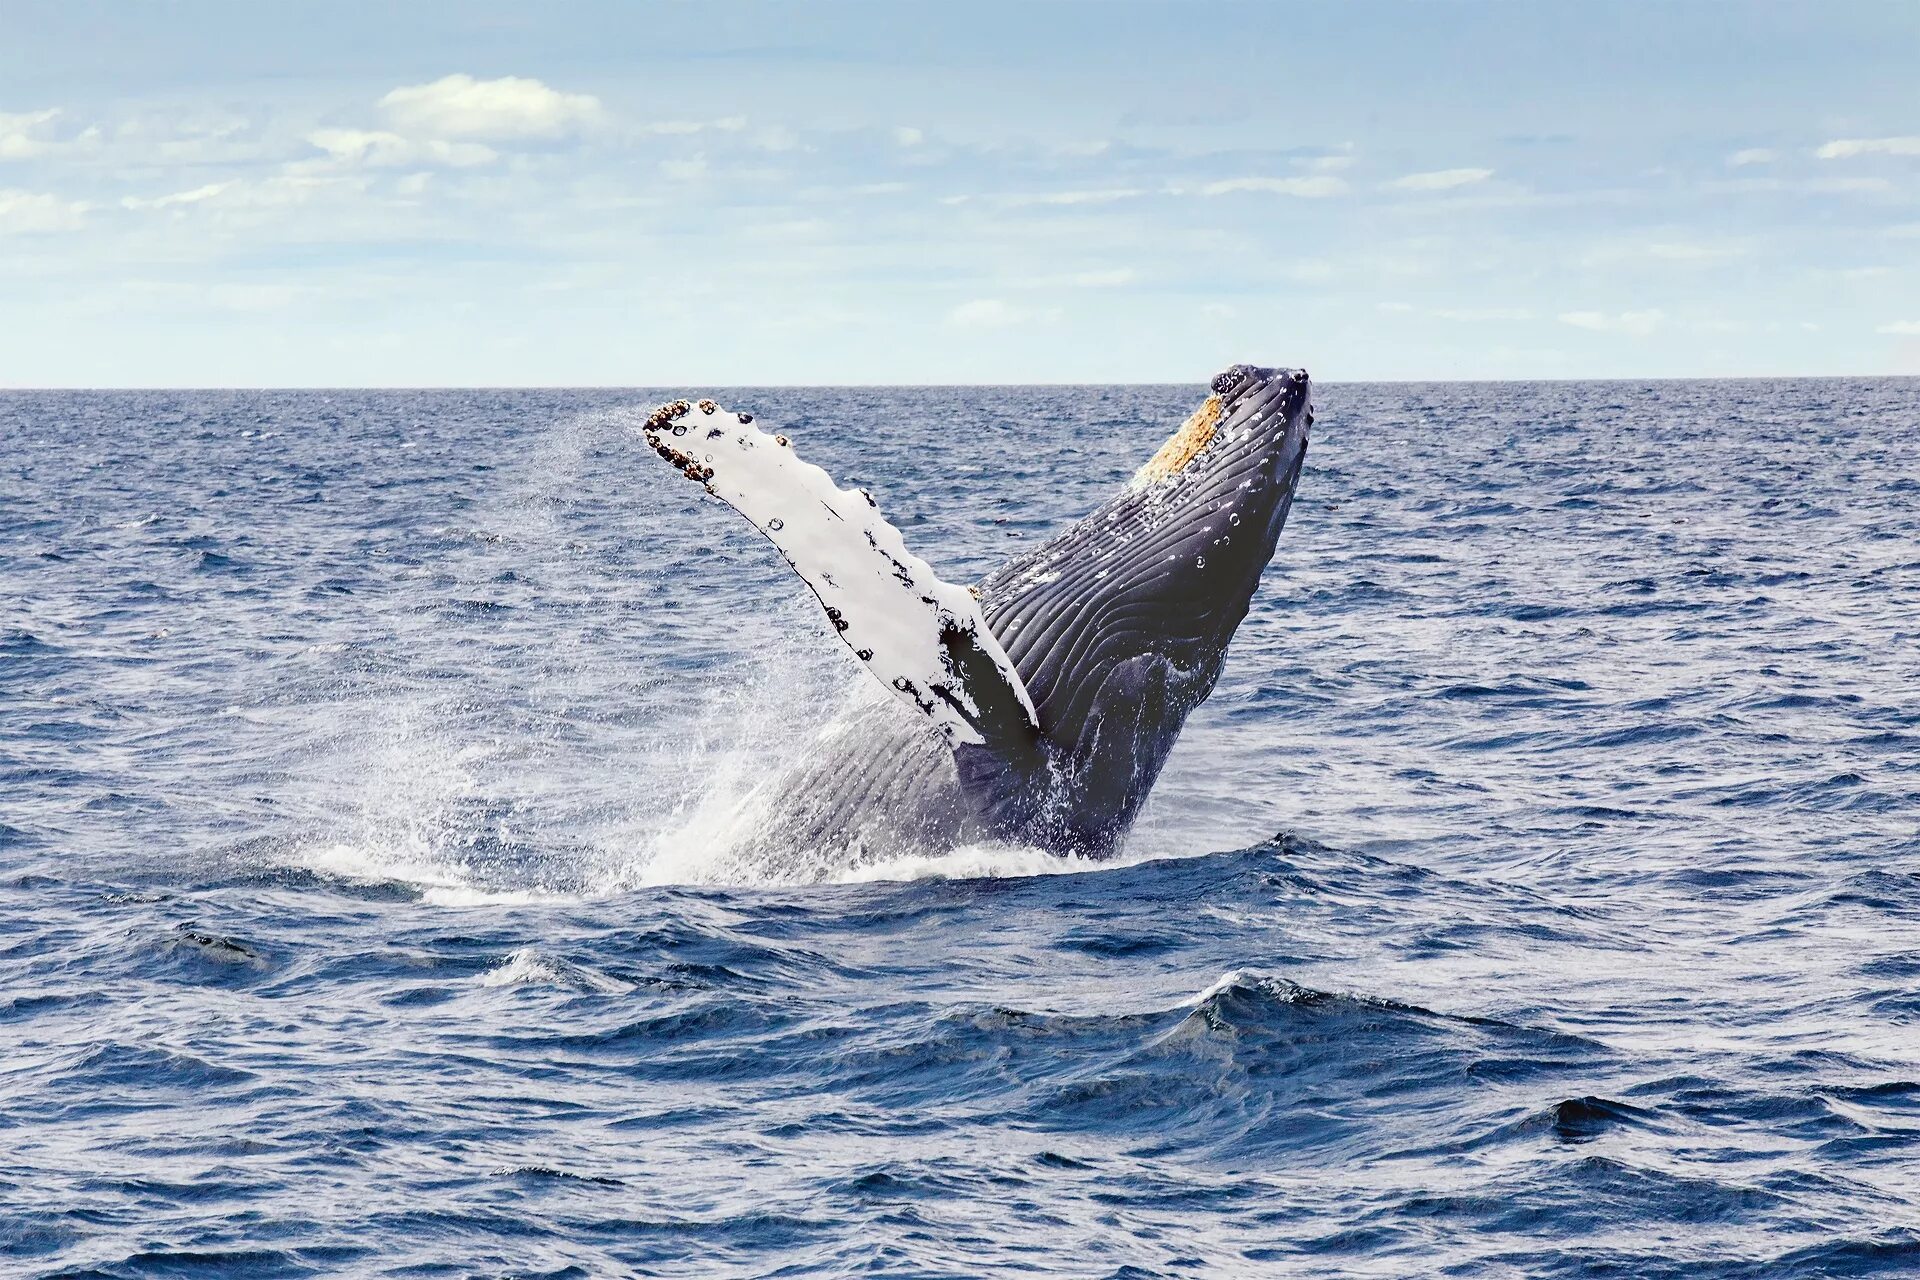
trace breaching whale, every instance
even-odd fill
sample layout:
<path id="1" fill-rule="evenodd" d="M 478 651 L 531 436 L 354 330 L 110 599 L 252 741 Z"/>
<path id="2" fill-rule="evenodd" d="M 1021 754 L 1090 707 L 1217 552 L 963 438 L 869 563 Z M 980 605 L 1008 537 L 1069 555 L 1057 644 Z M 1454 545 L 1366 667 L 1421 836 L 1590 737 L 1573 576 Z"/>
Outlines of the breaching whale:
<path id="1" fill-rule="evenodd" d="M 1313 414 L 1306 371 L 1235 365 L 1212 379 L 1206 398 L 1116 496 L 1052 540 L 967 587 L 946 583 L 911 550 L 865 491 L 840 489 L 820 468 L 799 460 L 788 440 L 709 400 L 662 404 L 644 422 L 644 438 L 662 457 L 743 515 L 777 547 L 819 600 L 840 638 L 892 698 L 872 697 L 840 717 L 806 758 L 761 786 L 754 842 L 763 856 L 804 851 L 823 866 L 942 851 L 975 841 L 1006 841 L 1089 858 L 1110 854 L 1138 814 L 1188 714 L 1209 695 L 1283 527 L 1299 480 Z"/>

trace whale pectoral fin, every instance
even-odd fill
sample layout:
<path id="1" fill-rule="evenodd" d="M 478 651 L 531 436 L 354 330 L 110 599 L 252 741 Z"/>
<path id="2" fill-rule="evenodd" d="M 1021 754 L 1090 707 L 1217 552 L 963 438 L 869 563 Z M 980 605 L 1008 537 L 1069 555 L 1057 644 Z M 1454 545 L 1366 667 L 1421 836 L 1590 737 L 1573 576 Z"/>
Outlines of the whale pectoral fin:
<path id="1" fill-rule="evenodd" d="M 840 489 L 822 468 L 798 459 L 784 436 L 770 435 L 752 424 L 752 415 L 730 412 L 705 399 L 696 405 L 680 400 L 655 410 L 644 427 L 648 444 L 711 494 L 730 504 L 773 543 L 820 601 L 840 638 L 873 676 L 940 730 L 951 746 L 1032 742 L 1038 718 L 1020 676 L 994 636 L 970 589 L 943 581 L 914 553 L 865 491 Z"/>

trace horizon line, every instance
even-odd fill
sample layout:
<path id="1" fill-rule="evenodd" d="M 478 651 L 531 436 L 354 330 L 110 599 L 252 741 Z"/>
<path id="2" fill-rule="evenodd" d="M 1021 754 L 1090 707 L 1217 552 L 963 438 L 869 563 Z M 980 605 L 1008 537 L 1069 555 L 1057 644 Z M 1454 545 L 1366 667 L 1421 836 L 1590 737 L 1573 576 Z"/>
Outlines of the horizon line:
<path id="1" fill-rule="evenodd" d="M 1190 380 L 1103 381 L 1091 380 L 953 382 L 742 382 L 700 381 L 645 383 L 488 383 L 240 384 L 0 384 L 0 394 L 60 392 L 329 392 L 395 391 L 650 391 L 708 387 L 736 390 L 1042 388 L 1087 387 L 1189 387 L 1206 385 L 1206 379 Z M 1511 385 L 1624 383 L 1861 381 L 1866 380 L 1920 380 L 1918 373 L 1631 375 L 1540 377 L 1422 377 L 1313 379 L 1318 386 L 1410 385 Z"/>

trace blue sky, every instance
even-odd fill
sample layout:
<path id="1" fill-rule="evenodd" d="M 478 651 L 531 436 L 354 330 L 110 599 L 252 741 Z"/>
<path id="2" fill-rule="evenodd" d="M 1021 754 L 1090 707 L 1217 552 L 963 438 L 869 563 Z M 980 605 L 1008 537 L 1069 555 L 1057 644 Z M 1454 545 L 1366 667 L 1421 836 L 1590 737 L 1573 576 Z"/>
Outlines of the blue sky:
<path id="1" fill-rule="evenodd" d="M 412 385 L 1096 381 L 1198 381 L 1232 359 L 1307 365 L 1322 379 L 1920 373 L 1920 4 L 1898 3 L 655 5 L 620 3 L 0 3 L 0 385 Z"/>

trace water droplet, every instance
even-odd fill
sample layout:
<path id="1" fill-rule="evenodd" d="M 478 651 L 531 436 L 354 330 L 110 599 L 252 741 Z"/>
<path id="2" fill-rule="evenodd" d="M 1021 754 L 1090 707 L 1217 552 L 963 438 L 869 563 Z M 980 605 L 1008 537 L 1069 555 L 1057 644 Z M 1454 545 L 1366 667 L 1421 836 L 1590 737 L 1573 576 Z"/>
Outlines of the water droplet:
<path id="1" fill-rule="evenodd" d="M 768 526 L 769 531 L 778 532 L 784 528 L 784 521 L 777 517 L 772 519 L 768 522 Z"/>

